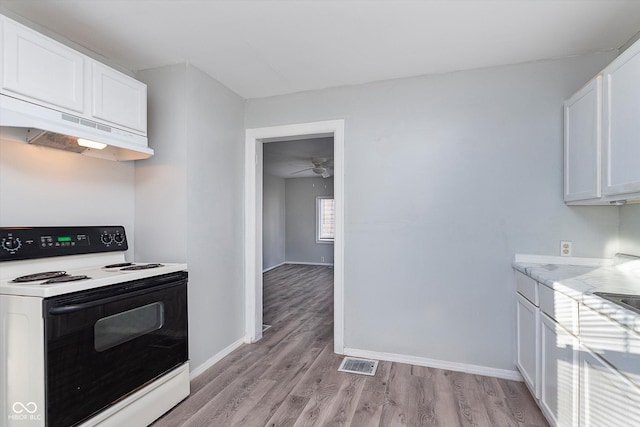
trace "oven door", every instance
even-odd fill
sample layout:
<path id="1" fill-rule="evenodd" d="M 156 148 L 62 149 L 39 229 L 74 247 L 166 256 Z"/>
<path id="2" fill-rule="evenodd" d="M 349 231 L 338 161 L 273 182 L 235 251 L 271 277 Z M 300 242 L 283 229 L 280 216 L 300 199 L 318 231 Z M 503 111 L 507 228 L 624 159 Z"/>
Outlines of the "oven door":
<path id="1" fill-rule="evenodd" d="M 187 361 L 188 357 L 187 332 L 187 272 L 179 272 L 77 293 L 50 298 L 44 300 L 46 371 L 47 426 L 67 426 L 79 423 L 158 377 Z"/>

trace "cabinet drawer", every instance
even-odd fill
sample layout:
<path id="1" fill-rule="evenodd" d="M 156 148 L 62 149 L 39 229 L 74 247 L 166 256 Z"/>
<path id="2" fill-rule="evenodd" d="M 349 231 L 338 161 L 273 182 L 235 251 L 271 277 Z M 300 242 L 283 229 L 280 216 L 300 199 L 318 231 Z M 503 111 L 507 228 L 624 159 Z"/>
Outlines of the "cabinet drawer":
<path id="1" fill-rule="evenodd" d="M 539 304 L 538 294 L 537 287 L 537 282 L 533 279 L 517 270 L 515 272 L 517 292 L 523 296 L 531 302 L 536 306 L 540 305 Z"/>
<path id="2" fill-rule="evenodd" d="M 578 321 L 579 303 L 575 300 L 542 284 L 538 284 L 539 305 L 542 311 L 574 335 L 578 335 L 579 330 L 578 325 Z"/>
<path id="3" fill-rule="evenodd" d="M 627 377 L 638 386 L 640 386 L 640 335 L 614 321 L 583 305 L 580 305 L 579 313 L 580 329 L 580 341 L 593 352 L 608 362 L 623 375 Z"/>

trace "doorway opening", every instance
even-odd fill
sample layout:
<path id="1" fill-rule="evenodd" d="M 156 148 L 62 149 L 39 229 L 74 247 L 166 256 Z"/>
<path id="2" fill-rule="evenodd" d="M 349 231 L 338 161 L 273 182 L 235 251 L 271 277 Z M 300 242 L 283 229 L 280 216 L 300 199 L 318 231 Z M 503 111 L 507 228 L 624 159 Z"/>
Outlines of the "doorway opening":
<path id="1" fill-rule="evenodd" d="M 334 298 L 334 353 L 344 354 L 344 312 L 343 301 L 344 247 L 344 120 L 333 120 L 329 121 L 251 129 L 246 130 L 245 149 L 245 313 L 245 342 L 256 342 L 262 337 L 263 327 L 263 262 L 263 197 L 265 144 L 298 141 L 321 140 L 331 138 L 333 142 L 333 158 L 330 164 L 329 159 L 320 155 L 310 158 L 308 166 L 313 174 L 321 176 L 326 173 L 322 169 L 333 168 L 333 221 L 331 233 L 333 234 L 333 276 Z M 323 235 L 322 224 L 317 224 L 321 227 L 317 237 L 326 239 L 329 235 L 326 226 Z M 314 255 L 320 257 L 319 265 L 327 255 L 317 255 L 323 253 L 321 249 Z M 319 195 L 319 205 L 328 206 Z M 325 258 L 324 263 L 329 264 L 329 259 Z"/>

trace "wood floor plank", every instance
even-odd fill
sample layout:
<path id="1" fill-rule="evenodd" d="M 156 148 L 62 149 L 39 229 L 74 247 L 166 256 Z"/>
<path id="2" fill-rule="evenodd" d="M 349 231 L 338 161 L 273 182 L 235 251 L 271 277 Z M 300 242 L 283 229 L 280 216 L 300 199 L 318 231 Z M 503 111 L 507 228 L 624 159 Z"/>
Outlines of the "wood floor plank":
<path id="1" fill-rule="evenodd" d="M 381 417 L 380 425 L 387 426 L 418 426 L 429 425 L 429 420 L 433 420 L 434 417 L 432 404 L 434 391 L 431 384 L 424 378 L 411 375 L 411 365 L 393 363 L 391 369 L 386 398 Z"/>
<path id="2" fill-rule="evenodd" d="M 333 353 L 333 270 L 325 266 L 283 265 L 264 274 L 264 323 L 272 324 L 258 343 L 243 345 L 192 381 L 190 396 L 154 423 L 154 427 L 198 426 L 207 427 L 230 427 L 353 426 L 357 427 L 432 426 L 451 427 L 472 425 L 481 427 L 504 426 L 535 427 L 548 425 L 523 383 L 430 368 L 380 361 L 376 375 L 372 377 L 341 372 L 337 370 L 344 357 Z"/>
<path id="3" fill-rule="evenodd" d="M 487 414 L 492 425 L 497 425 L 515 427 L 519 425 L 517 421 L 512 418 L 511 412 L 506 403 L 506 397 L 496 378 L 481 376 L 477 376 L 476 378 L 479 384 L 481 392 L 480 395 L 483 399 L 484 406 L 487 408 Z"/>
<path id="4" fill-rule="evenodd" d="M 292 427 L 295 423 L 306 406 L 310 398 L 294 395 L 289 395 L 285 401 L 277 410 L 264 426 L 269 427 Z"/>
<path id="5" fill-rule="evenodd" d="M 350 426 L 353 417 L 365 383 L 365 378 L 357 374 L 346 374 L 349 378 L 345 378 L 336 394 L 333 396 L 332 403 L 321 417 L 320 425 L 331 427 L 339 427 Z"/>
<path id="6" fill-rule="evenodd" d="M 301 354 L 291 354 L 292 359 L 281 364 L 270 367 L 261 377 L 272 380 L 274 384 L 266 394 L 251 408 L 251 412 L 244 417 L 240 419 L 239 425 L 246 426 L 264 426 L 270 420 L 291 393 L 292 390 L 321 351 L 319 348 L 313 348 Z"/>
<path id="7" fill-rule="evenodd" d="M 339 381 L 340 373 L 337 371 L 343 359 L 333 353 L 332 342 L 326 345 L 309 370 L 295 387 L 292 392 L 299 396 L 309 397 L 315 393 L 324 384 Z"/>
<path id="8" fill-rule="evenodd" d="M 434 401 L 435 414 L 434 425 L 444 427 L 453 426 L 451 427 L 461 426 L 458 403 L 453 385 L 450 379 L 451 372 L 439 369 L 432 368 L 428 368 L 429 378 L 433 381 L 435 390 Z"/>
<path id="9" fill-rule="evenodd" d="M 519 383 L 502 379 L 497 379 L 498 382 L 505 395 L 506 403 L 509 408 L 512 415 L 513 419 L 523 426 L 549 426 L 538 408 L 535 402 L 523 383 Z"/>
<path id="10" fill-rule="evenodd" d="M 481 399 L 478 395 L 476 381 L 474 375 L 457 372 L 453 372 L 450 376 L 454 387 L 454 392 L 458 400 L 459 414 L 459 419 L 462 426 L 487 426 L 492 425 L 485 406 L 482 403 Z"/>
<path id="11" fill-rule="evenodd" d="M 352 421 L 351 426 L 356 427 L 362 427 L 379 426 L 382 414 L 382 410 L 385 402 L 385 393 L 363 389 L 357 404 Z"/>

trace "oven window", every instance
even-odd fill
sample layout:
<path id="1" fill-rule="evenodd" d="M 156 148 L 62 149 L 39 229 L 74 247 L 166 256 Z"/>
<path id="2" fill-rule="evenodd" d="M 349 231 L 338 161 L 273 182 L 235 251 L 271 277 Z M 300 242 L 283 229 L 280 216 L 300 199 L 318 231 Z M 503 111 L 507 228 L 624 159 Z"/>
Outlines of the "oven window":
<path id="1" fill-rule="evenodd" d="M 164 306 L 162 302 L 156 302 L 151 304 L 143 306 L 99 319 L 94 326 L 94 343 L 96 351 L 101 352 L 161 328 L 164 323 Z"/>

